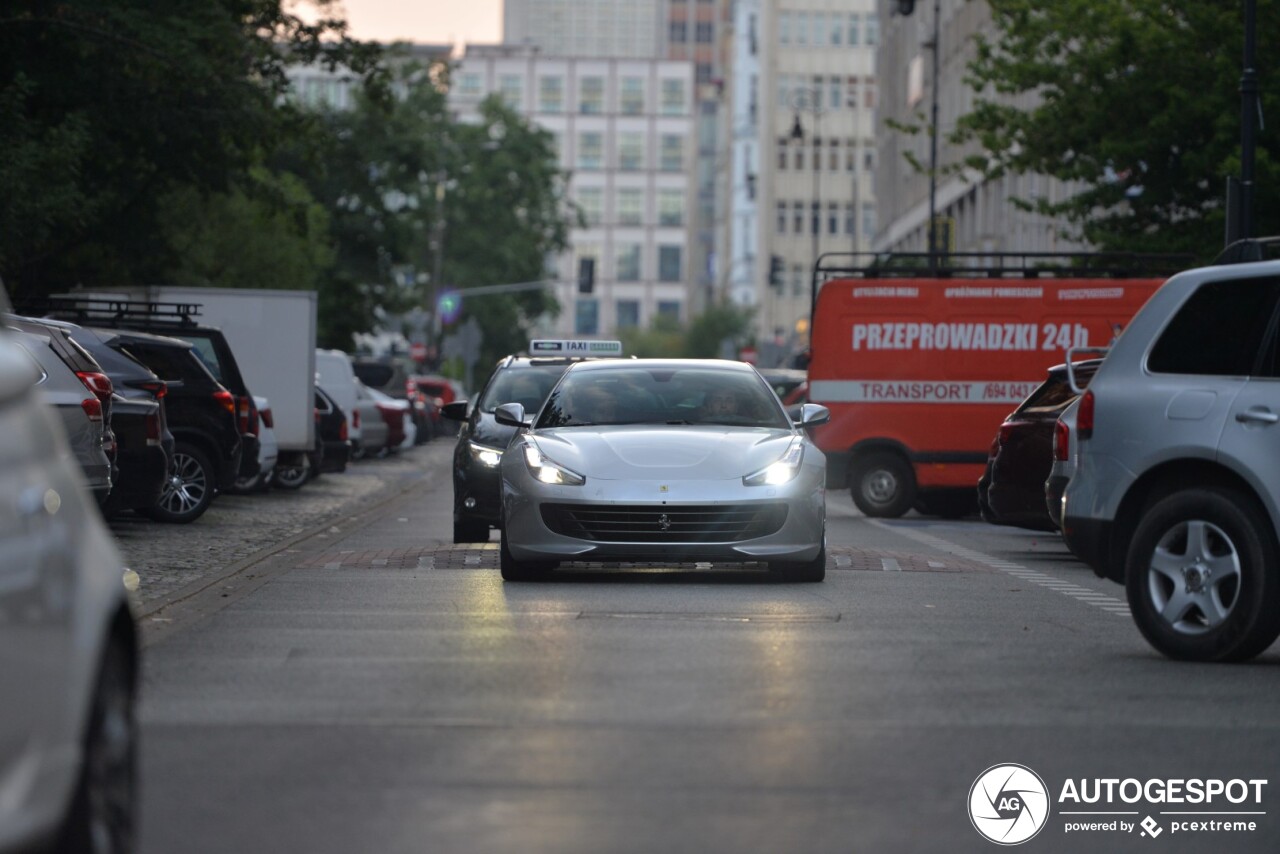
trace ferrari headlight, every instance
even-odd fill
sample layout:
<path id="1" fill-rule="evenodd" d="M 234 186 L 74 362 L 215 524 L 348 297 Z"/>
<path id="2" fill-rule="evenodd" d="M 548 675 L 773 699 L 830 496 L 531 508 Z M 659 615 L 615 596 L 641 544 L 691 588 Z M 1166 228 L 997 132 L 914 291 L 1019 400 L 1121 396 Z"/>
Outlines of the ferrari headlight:
<path id="1" fill-rule="evenodd" d="M 743 483 L 747 486 L 772 485 L 780 485 L 791 481 L 797 474 L 801 464 L 803 453 L 803 440 L 795 436 L 780 459 L 766 467 L 743 477 Z"/>
<path id="2" fill-rule="evenodd" d="M 527 441 L 523 447 L 526 464 L 531 474 L 541 483 L 578 486 L 585 484 L 585 477 L 559 465 L 542 454 L 536 445 L 531 441 Z"/>
<path id="3" fill-rule="evenodd" d="M 468 446 L 473 460 L 486 467 L 495 467 L 500 464 L 502 456 L 502 451 L 498 449 L 469 441 Z"/>

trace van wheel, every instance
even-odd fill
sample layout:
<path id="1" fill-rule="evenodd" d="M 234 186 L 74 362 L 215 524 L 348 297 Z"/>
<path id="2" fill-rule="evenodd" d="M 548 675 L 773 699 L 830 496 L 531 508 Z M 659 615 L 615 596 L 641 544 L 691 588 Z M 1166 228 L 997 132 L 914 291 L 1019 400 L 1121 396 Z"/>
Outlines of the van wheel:
<path id="1" fill-rule="evenodd" d="M 172 458 L 172 465 L 164 488 L 156 504 L 143 510 L 143 514 L 156 521 L 175 523 L 189 523 L 199 518 L 210 506 L 215 496 L 216 471 L 203 451 L 184 442 L 178 442 L 175 446 Z"/>
<path id="2" fill-rule="evenodd" d="M 851 483 L 852 498 L 856 506 L 868 517 L 895 518 L 904 514 L 914 503 L 916 492 L 914 473 L 910 464 L 897 453 L 889 452 L 873 452 L 858 458 L 853 465 Z"/>
<path id="3" fill-rule="evenodd" d="M 273 475 L 275 485 L 288 490 L 298 490 L 311 478 L 311 467 L 307 465 L 286 465 L 275 467 Z"/>
<path id="4" fill-rule="evenodd" d="M 1267 648 L 1280 634 L 1280 570 L 1269 520 L 1253 503 L 1236 493 L 1210 489 L 1188 489 L 1162 499 L 1147 510 L 1135 530 L 1126 562 L 1126 593 L 1137 627 L 1152 646 L 1170 658 L 1200 661 L 1237 661 L 1252 658 Z"/>

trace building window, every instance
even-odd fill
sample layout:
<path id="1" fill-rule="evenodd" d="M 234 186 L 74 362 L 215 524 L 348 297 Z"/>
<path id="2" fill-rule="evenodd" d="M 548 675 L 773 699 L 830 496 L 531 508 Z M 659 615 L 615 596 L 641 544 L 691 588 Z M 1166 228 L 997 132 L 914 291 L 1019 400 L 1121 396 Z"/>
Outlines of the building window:
<path id="1" fill-rule="evenodd" d="M 644 168 L 644 141 L 643 134 L 639 132 L 621 132 L 618 137 L 619 141 L 618 150 L 618 168 L 622 171 L 638 171 Z"/>
<path id="2" fill-rule="evenodd" d="M 681 189 L 660 189 L 658 193 L 658 224 L 662 226 L 680 226 L 684 224 L 685 214 L 685 192 Z"/>
<path id="3" fill-rule="evenodd" d="M 707 63 L 698 63 L 695 67 L 695 78 L 697 83 L 707 83 L 711 82 L 713 74 L 713 69 L 711 64 Z M 712 102 L 707 102 L 702 105 L 704 114 L 714 113 L 716 105 Z"/>
<path id="4" fill-rule="evenodd" d="M 816 235 L 821 233 L 821 206 L 819 201 L 812 201 L 810 207 L 811 211 L 810 234 Z"/>
<path id="5" fill-rule="evenodd" d="M 681 303 L 678 301 L 659 301 L 657 304 L 657 316 L 678 322 L 680 319 L 680 313 Z"/>
<path id="6" fill-rule="evenodd" d="M 874 79 L 869 77 L 864 87 L 864 103 L 866 108 L 873 109 L 877 106 L 877 88 Z"/>
<path id="7" fill-rule="evenodd" d="M 864 237 L 868 240 L 874 239 L 877 224 L 876 209 L 874 203 L 862 203 L 862 228 Z"/>
<path id="8" fill-rule="evenodd" d="M 712 41 L 712 22 L 697 22 L 695 30 L 695 42 L 707 44 Z"/>
<path id="9" fill-rule="evenodd" d="M 829 142 L 829 171 L 839 171 L 840 163 L 840 141 L 837 139 L 831 139 Z"/>
<path id="10" fill-rule="evenodd" d="M 847 45 L 856 47 L 859 43 L 859 27 L 861 14 L 853 13 L 848 16 L 847 25 Z"/>
<path id="11" fill-rule="evenodd" d="M 816 47 L 824 46 L 827 42 L 826 35 L 826 17 L 824 13 L 820 12 L 814 12 L 812 18 L 812 31 L 811 44 Z"/>
<path id="12" fill-rule="evenodd" d="M 778 234 L 782 235 L 786 233 L 787 227 L 787 204 L 784 202 L 777 202 L 776 207 L 776 230 Z"/>
<path id="13" fill-rule="evenodd" d="M 482 95 L 483 87 L 481 75 L 478 73 L 469 73 L 459 74 L 458 83 L 458 95 L 462 98 L 473 99 L 478 98 Z"/>
<path id="14" fill-rule="evenodd" d="M 597 76 L 589 76 L 579 79 L 579 113 L 584 114 L 602 114 L 604 105 L 604 78 Z"/>
<path id="15" fill-rule="evenodd" d="M 842 43 L 843 28 L 844 24 L 841 17 L 838 13 L 834 13 L 829 17 L 828 32 L 828 38 L 829 44 L 839 47 Z"/>
<path id="16" fill-rule="evenodd" d="M 781 171 L 785 171 L 787 167 L 787 147 L 788 141 L 786 137 L 779 137 L 777 143 L 777 168 Z"/>
<path id="17" fill-rule="evenodd" d="M 510 109 L 520 111 L 523 105 L 523 79 L 517 75 L 500 75 L 499 80 L 499 87 L 502 99 Z"/>
<path id="18" fill-rule="evenodd" d="M 669 38 L 672 43 L 681 44 L 687 42 L 687 25 L 686 21 L 671 21 L 669 27 Z"/>
<path id="19" fill-rule="evenodd" d="M 793 203 L 793 233 L 799 235 L 804 233 L 804 204 L 798 201 Z"/>
<path id="20" fill-rule="evenodd" d="M 661 138 L 660 163 L 661 170 L 667 172 L 684 172 L 684 137 L 676 134 L 664 134 Z"/>
<path id="21" fill-rule="evenodd" d="M 556 76 L 544 76 L 539 79 L 539 111 L 546 113 L 559 113 L 563 111 L 563 78 Z"/>
<path id="22" fill-rule="evenodd" d="M 829 108 L 833 110 L 841 109 L 843 100 L 843 88 L 841 79 L 837 76 L 833 75 L 827 79 Z"/>
<path id="23" fill-rule="evenodd" d="M 795 20 L 795 43 L 798 45 L 806 45 L 808 42 L 809 25 L 808 20 L 808 14 L 805 12 L 797 12 Z"/>
<path id="24" fill-rule="evenodd" d="M 582 212 L 585 225 L 589 227 L 600 225 L 602 220 L 603 194 L 602 187 L 582 187 L 577 190 L 577 203 Z"/>
<path id="25" fill-rule="evenodd" d="M 823 144 L 820 138 L 815 137 L 812 141 L 813 146 L 812 167 L 815 171 L 822 171 L 822 160 Z"/>
<path id="26" fill-rule="evenodd" d="M 805 150 L 805 146 L 801 140 L 793 149 L 794 153 L 793 164 L 793 168 L 798 171 L 805 169 L 805 159 L 804 154 Z"/>
<path id="27" fill-rule="evenodd" d="M 805 295 L 807 292 L 806 272 L 803 264 L 794 264 L 792 271 L 792 295 L 797 297 Z"/>
<path id="28" fill-rule="evenodd" d="M 599 309 L 598 300 L 591 298 L 577 298 L 575 306 L 575 334 L 584 335 L 594 335 L 599 333 Z"/>
<path id="29" fill-rule="evenodd" d="M 603 134 L 599 132 L 580 132 L 578 136 L 577 168 L 585 170 L 600 170 L 603 165 Z"/>
<path id="30" fill-rule="evenodd" d="M 854 173 L 857 169 L 857 141 L 853 138 L 846 139 L 845 171 Z"/>
<path id="31" fill-rule="evenodd" d="M 683 115 L 687 113 L 685 86 L 684 80 L 678 79 L 663 79 L 662 84 L 662 95 L 661 112 L 665 115 Z"/>
<path id="32" fill-rule="evenodd" d="M 875 14 L 868 14 L 866 22 L 866 42 L 869 46 L 873 46 L 877 44 L 879 34 L 878 19 Z"/>
<path id="33" fill-rule="evenodd" d="M 788 12 L 780 12 L 778 16 L 779 44 L 788 46 L 791 42 L 791 14 Z"/>
<path id="34" fill-rule="evenodd" d="M 633 328 L 639 326 L 639 319 L 640 305 L 638 300 L 617 300 L 615 305 L 616 323 L 616 328 Z"/>
<path id="35" fill-rule="evenodd" d="M 678 245 L 659 245 L 658 250 L 658 279 L 662 282 L 680 282 L 682 278 L 682 247 Z"/>
<path id="36" fill-rule="evenodd" d="M 864 145 L 863 170 L 868 172 L 874 170 L 875 166 L 875 150 L 869 145 Z"/>
<path id="37" fill-rule="evenodd" d="M 617 201 L 618 205 L 617 214 L 617 222 L 621 225 L 641 225 L 643 221 L 643 198 L 641 189 L 625 188 L 618 191 Z"/>
<path id="38" fill-rule="evenodd" d="M 830 235 L 835 235 L 839 233 L 840 220 L 839 211 L 839 204 L 834 202 L 829 202 L 827 208 L 827 233 Z"/>
<path id="39" fill-rule="evenodd" d="M 856 109 L 858 106 L 858 93 L 859 77 L 850 75 L 846 79 L 846 89 L 845 106 L 850 109 Z"/>
<path id="40" fill-rule="evenodd" d="M 844 205 L 844 234 L 851 236 L 855 235 L 855 221 L 854 206 L 851 202 Z"/>
<path id="41" fill-rule="evenodd" d="M 644 79 L 637 77 L 625 77 L 621 79 L 620 110 L 625 115 L 639 115 L 644 113 Z"/>
<path id="42" fill-rule="evenodd" d="M 640 261 L 641 245 L 636 243 L 623 243 L 618 245 L 616 256 L 616 279 L 620 282 L 634 282 L 640 280 Z"/>

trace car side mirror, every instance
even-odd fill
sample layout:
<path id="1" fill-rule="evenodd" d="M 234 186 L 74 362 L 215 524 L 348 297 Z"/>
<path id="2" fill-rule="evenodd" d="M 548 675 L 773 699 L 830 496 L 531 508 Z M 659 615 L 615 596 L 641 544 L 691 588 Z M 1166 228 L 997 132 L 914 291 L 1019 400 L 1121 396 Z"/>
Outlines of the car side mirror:
<path id="1" fill-rule="evenodd" d="M 465 400 L 457 400 L 444 405 L 441 409 L 441 415 L 445 418 L 457 421 L 462 421 L 466 419 L 468 402 Z"/>
<path id="2" fill-rule="evenodd" d="M 826 423 L 830 420 L 830 411 L 827 407 L 817 404 L 807 403 L 793 408 L 793 422 L 798 426 L 807 428 L 816 426 Z M 794 411 L 798 408 L 799 412 Z"/>
<path id="3" fill-rule="evenodd" d="M 498 424 L 516 427 L 528 427 L 532 421 L 526 419 L 524 407 L 521 403 L 504 403 L 495 408 L 495 419 Z"/>

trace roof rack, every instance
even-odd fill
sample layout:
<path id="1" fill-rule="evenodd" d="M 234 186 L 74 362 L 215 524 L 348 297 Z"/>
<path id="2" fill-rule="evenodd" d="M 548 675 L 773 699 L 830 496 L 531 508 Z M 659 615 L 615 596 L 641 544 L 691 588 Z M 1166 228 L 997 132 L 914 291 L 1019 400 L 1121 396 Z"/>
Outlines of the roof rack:
<path id="1" fill-rule="evenodd" d="M 51 296 L 20 301 L 17 307 L 23 314 L 44 316 L 86 324 L 137 321 L 166 325 L 196 326 L 202 310 L 201 304 L 102 298 L 85 298 L 70 296 Z"/>
<path id="2" fill-rule="evenodd" d="M 817 292 L 826 281 L 836 278 L 933 278 L 937 279 L 1052 278 L 1117 278 L 1166 277 L 1195 265 L 1193 255 L 1120 252 L 1020 252 L 958 253 L 898 252 L 862 253 L 822 253 L 815 262 L 811 280 L 811 316 L 816 307 Z"/>
<path id="3" fill-rule="evenodd" d="M 1248 238 L 1236 241 L 1227 246 L 1214 260 L 1214 265 L 1224 265 L 1280 259 L 1280 237 L 1273 236 L 1261 238 Z"/>

